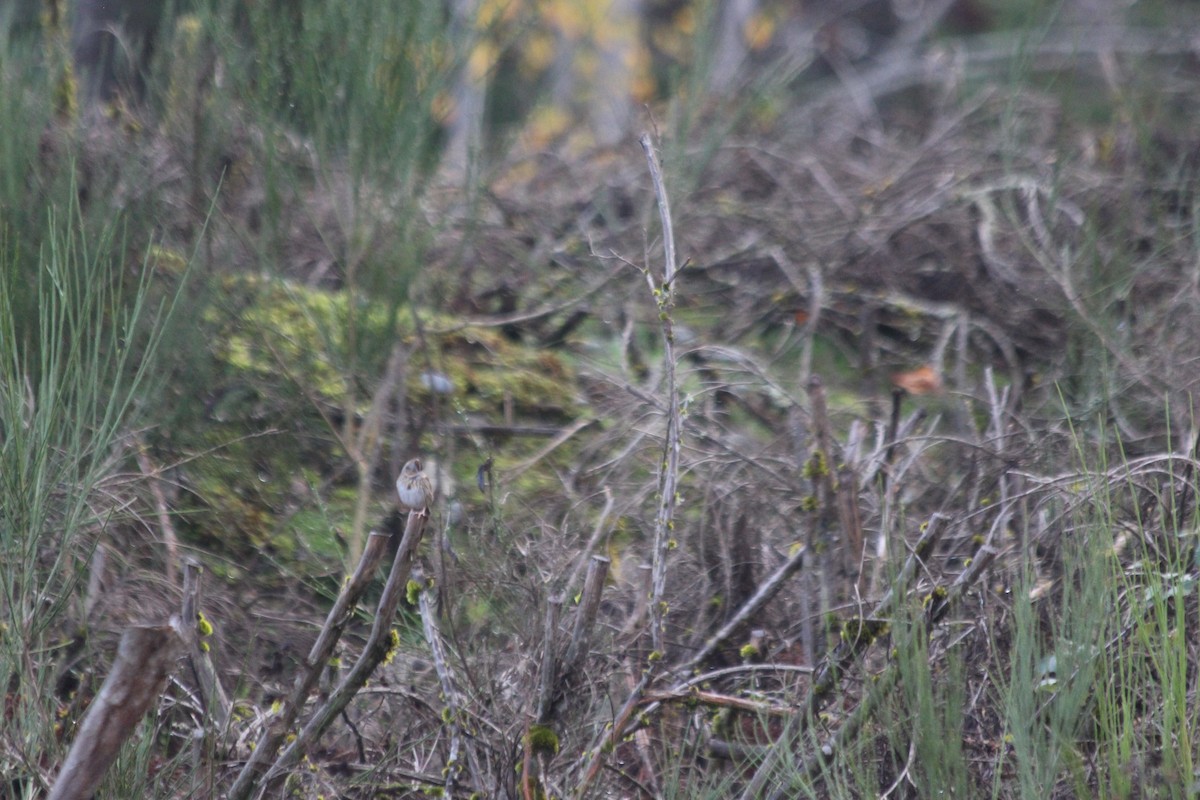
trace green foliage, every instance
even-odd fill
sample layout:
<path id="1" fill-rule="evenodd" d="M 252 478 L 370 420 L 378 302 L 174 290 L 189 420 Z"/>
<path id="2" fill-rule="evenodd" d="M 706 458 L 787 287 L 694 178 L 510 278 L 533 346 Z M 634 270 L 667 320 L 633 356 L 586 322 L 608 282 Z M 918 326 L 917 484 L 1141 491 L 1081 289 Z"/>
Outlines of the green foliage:
<path id="1" fill-rule="evenodd" d="M 434 99 L 445 90 L 453 59 L 441 10 L 437 3 L 379 4 L 363 0 L 336 4 L 309 0 L 296 3 L 214 4 L 210 25 L 240 32 L 217 39 L 229 71 L 228 100 L 251 107 L 272 136 L 302 134 L 310 140 L 316 158 L 314 180 L 336 208 L 339 232 L 349 244 L 341 264 L 349 285 L 362 292 L 366 302 L 394 310 L 402 302 L 422 260 L 418 202 L 434 160 L 439 127 L 434 115 Z M 289 163 L 279 162 L 269 147 L 261 153 L 269 176 L 268 193 L 282 202 L 306 176 Z M 278 215 L 266 221 L 264 244 L 278 245 L 288 233 Z M 401 249 L 377 253 L 371 246 L 379 226 L 386 226 Z"/>
<path id="2" fill-rule="evenodd" d="M 927 630 L 922 615 L 917 614 L 897 625 L 892 638 L 894 667 L 902 676 L 891 706 L 884 714 L 887 724 L 883 728 L 891 740 L 894 764 L 911 766 L 911 774 L 916 791 L 923 796 L 944 795 L 958 797 L 972 796 L 968 779 L 969 764 L 963 752 L 965 676 L 960 655 L 952 651 L 931 659 Z"/>
<path id="3" fill-rule="evenodd" d="M 116 231 L 110 227 L 97 242 L 82 235 L 78 207 L 63 211 L 49 210 L 43 249 L 33 270 L 10 248 L 0 252 L 0 549 L 5 555 L 5 569 L 0 571 L 0 606 L 5 634 L 0 640 L 0 674 L 21 688 L 18 714 L 32 749 L 56 753 L 57 743 L 40 738 L 51 734 L 50 726 L 37 724 L 51 718 L 52 672 L 43 658 L 86 572 L 89 555 L 106 526 L 120 518 L 94 493 L 120 467 L 120 440 L 138 409 L 153 398 L 155 354 L 171 307 L 163 303 L 153 308 L 150 269 L 140 268 L 141 279 L 125 285 L 125 266 L 109 257 Z M 12 289 L 32 273 L 34 307 L 23 306 L 30 296 Z"/>
<path id="4" fill-rule="evenodd" d="M 329 292 L 311 288 L 289 281 L 238 275 L 221 280 L 225 309 L 210 308 L 207 321 L 211 326 L 214 358 L 221 366 L 226 380 L 254 386 L 259 394 L 281 396 L 300 394 L 300 404 L 336 405 L 347 398 L 358 396 L 357 376 L 348 373 L 342 366 L 350 360 L 348 333 L 354 305 L 362 301 L 345 292 Z M 391 335 L 391 322 L 380 309 L 374 309 L 367 307 L 358 313 L 358 334 L 373 340 Z M 345 410 L 361 413 L 366 406 Z"/>

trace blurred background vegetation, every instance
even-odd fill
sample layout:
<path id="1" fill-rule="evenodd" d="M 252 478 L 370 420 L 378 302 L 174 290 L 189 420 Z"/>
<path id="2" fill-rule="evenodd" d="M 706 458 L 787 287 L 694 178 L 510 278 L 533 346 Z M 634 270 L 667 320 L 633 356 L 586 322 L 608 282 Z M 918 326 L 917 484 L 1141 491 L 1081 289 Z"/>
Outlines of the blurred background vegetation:
<path id="1" fill-rule="evenodd" d="M 244 709 L 266 709 L 288 683 L 368 530 L 400 531 L 391 484 L 405 460 L 421 453 L 439 492 L 426 557 L 489 754 L 485 795 L 567 794 L 581 781 L 582 761 L 647 658 L 644 573 L 662 448 L 663 346 L 646 276 L 661 276 L 662 238 L 637 134 L 650 130 L 663 155 L 684 268 L 674 315 L 686 405 L 682 503 L 670 586 L 672 658 L 681 658 L 731 615 L 796 546 L 808 546 L 811 567 L 703 666 L 816 666 L 882 593 L 932 513 L 949 515 L 952 529 L 893 624 L 904 632 L 845 692 L 856 701 L 887 662 L 905 676 L 843 759 L 792 775 L 796 796 L 931 796 L 1078 797 L 1193 796 L 1197 773 L 1194 462 L 1200 284 L 1196 223 L 1197 11 L 1187 2 L 944 0 L 508 0 L 6 1 L 0 9 L 0 674 L 6 683 L 0 797 L 38 797 L 66 748 L 124 625 L 164 617 L 178 606 L 177 560 L 190 553 L 207 566 L 217 665 Z M 610 781 L 630 796 L 731 796 L 760 760 L 795 685 L 775 675 L 721 685 L 722 692 L 763 702 L 757 716 L 729 710 L 661 712 L 619 749 Z M 365 708 L 294 785 L 300 796 L 401 796 L 442 764 L 440 705 L 413 613 L 400 620 L 406 654 L 381 681 L 413 695 Z M 583 563 L 598 553 L 612 562 L 600 636 L 580 699 L 562 714 L 555 753 L 539 753 L 541 789 L 518 777 L 547 596 L 577 591 Z M 177 731 L 201 724 L 185 709 L 160 713 L 106 784 L 108 796 L 199 796 L 230 776 L 236 747 L 194 756 Z M 1004 554 L 949 629 L 926 630 L 919 598 L 950 583 L 983 545 Z M 812 466 L 818 450 L 836 473 L 869 543 L 843 571 L 845 545 Z M 809 388 L 813 374 L 825 380 L 833 441 L 822 446 Z M 836 713 L 786 745 L 802 753 L 838 722 Z M 418 749 L 433 766 L 414 779 L 398 769 Z M 717 756 L 710 740 L 737 741 L 749 755 Z"/>

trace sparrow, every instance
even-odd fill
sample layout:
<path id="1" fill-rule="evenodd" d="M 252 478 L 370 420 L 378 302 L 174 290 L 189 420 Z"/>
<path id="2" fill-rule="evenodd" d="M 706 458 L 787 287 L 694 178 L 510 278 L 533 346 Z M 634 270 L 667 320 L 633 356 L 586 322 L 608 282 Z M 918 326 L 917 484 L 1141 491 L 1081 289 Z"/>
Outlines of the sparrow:
<path id="1" fill-rule="evenodd" d="M 396 482 L 396 488 L 402 510 L 428 515 L 428 507 L 433 499 L 433 491 L 431 483 L 428 477 L 423 471 L 423 466 L 420 459 L 412 459 L 405 464 Z"/>

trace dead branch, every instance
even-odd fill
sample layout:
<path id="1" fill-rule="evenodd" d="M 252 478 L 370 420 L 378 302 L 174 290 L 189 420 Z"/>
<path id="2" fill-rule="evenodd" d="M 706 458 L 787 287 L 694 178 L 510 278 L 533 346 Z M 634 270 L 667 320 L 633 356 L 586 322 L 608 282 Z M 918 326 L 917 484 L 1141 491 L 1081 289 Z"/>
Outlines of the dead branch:
<path id="1" fill-rule="evenodd" d="M 339 595 L 306 659 L 305 670 L 297 679 L 294 689 L 262 733 L 251 754 L 230 791 L 229 800 L 244 800 L 248 798 L 268 762 L 275 754 L 316 686 L 359 599 L 374 577 L 375 570 L 384 554 L 389 536 L 372 531 L 357 568 Z M 413 526 L 412 514 L 405 535 L 406 543 Z M 404 551 L 403 544 L 397 554 L 397 560 Z M 423 522 L 418 524 L 417 539 Z"/>
<path id="2" fill-rule="evenodd" d="M 47 800 L 84 800 L 92 796 L 125 740 L 130 736 L 153 702 L 159 697 L 183 643 L 178 619 L 174 617 L 169 625 L 135 627 L 126 630 L 120 640 L 116 657 L 109 674 L 83 720 L 78 733 Z"/>
<path id="3" fill-rule="evenodd" d="M 625 730 L 642 700 L 649 681 L 648 672 L 643 672 L 642 676 L 632 687 L 624 703 L 615 715 L 612 723 L 584 753 L 586 760 L 582 776 L 575 790 L 574 797 L 579 798 L 585 797 L 590 786 L 594 781 L 607 759 L 608 755 L 623 738 L 618 732 Z"/>
<path id="4" fill-rule="evenodd" d="M 857 576 L 863 553 L 863 537 L 857 503 L 857 480 L 851 475 L 848 467 L 833 467 L 834 461 L 832 429 L 828 415 L 824 386 L 820 376 L 813 374 L 809 379 L 807 387 L 812 409 L 812 415 L 820 461 L 814 471 L 823 491 L 819 502 L 833 504 L 846 547 L 842 550 L 843 556 L 842 570 L 844 575 Z M 840 480 L 834 480 L 835 469 Z"/>
<path id="5" fill-rule="evenodd" d="M 658 504 L 652 549 L 652 577 L 650 611 L 652 648 L 660 658 L 665 652 L 666 580 L 666 560 L 671 544 L 677 495 L 680 449 L 680 414 L 678 389 L 676 378 L 675 338 L 672 315 L 675 303 L 676 253 L 669 200 L 659 162 L 650 134 L 645 132 L 640 138 L 650 171 L 662 226 L 664 253 L 664 267 L 661 285 L 656 285 L 650 269 L 646 269 L 646 276 L 657 305 L 664 343 L 663 361 L 665 374 L 667 431 L 664 440 L 664 453 L 659 473 Z"/>
<path id="6" fill-rule="evenodd" d="M 284 778 L 288 772 L 301 758 L 345 707 L 397 644 L 392 627 L 396 612 L 405 593 L 417 550 L 428 518 L 424 510 L 410 512 L 403 538 L 399 546 L 377 608 L 373 625 L 361 655 L 347 674 L 292 742 L 279 756 L 266 775 L 265 782 L 269 785 Z"/>
<path id="7" fill-rule="evenodd" d="M 136 459 L 139 469 L 146 478 L 154 501 L 156 517 L 166 551 L 165 557 L 167 581 L 174 586 L 176 579 L 176 573 L 179 556 L 178 538 L 172 520 L 170 511 L 162 485 L 161 471 L 153 465 L 143 438 L 139 435 L 134 437 L 133 444 Z"/>
<path id="8" fill-rule="evenodd" d="M 589 645 L 611 559 L 593 554 L 590 559 L 571 641 L 563 660 L 562 673 L 567 676 L 574 674 L 589 651 Z"/>
<path id="9" fill-rule="evenodd" d="M 672 669 L 672 674 L 679 677 L 689 675 L 692 669 L 705 659 L 740 626 L 763 607 L 804 564 L 807 548 L 801 547 L 765 581 L 760 585 L 758 589 L 728 621 L 706 641 L 702 647 L 686 661 Z"/>
<path id="10" fill-rule="evenodd" d="M 716 707 L 727 708 L 763 715 L 782 715 L 790 713 L 790 709 L 768 703 L 693 688 L 687 690 L 677 691 L 654 690 L 645 692 L 645 700 L 660 704 L 679 702 L 697 702 Z"/>
<path id="11" fill-rule="evenodd" d="M 181 631 L 187 648 L 187 654 L 201 697 L 205 711 L 213 715 L 216 730 L 223 732 L 228 724 L 232 706 L 215 669 L 208 651 L 202 644 L 199 633 L 203 566 L 195 558 L 187 557 L 184 561 L 184 578 Z"/>
<path id="12" fill-rule="evenodd" d="M 538 723 L 545 724 L 550 720 L 552 715 L 557 684 L 557 666 L 556 645 L 558 621 L 564 601 L 563 595 L 557 593 L 548 598 L 543 633 L 543 648 L 540 681 L 540 688 L 535 718 Z"/>

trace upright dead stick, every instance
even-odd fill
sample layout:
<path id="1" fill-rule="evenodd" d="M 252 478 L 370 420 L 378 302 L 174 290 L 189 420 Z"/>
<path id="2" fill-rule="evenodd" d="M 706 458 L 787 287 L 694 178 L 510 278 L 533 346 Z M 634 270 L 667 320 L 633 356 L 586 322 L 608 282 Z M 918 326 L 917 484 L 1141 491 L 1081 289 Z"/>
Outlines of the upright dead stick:
<path id="1" fill-rule="evenodd" d="M 427 518 L 423 512 L 415 511 L 409 514 L 405 532 L 380 599 L 370 634 L 359 658 L 322 706 L 315 711 L 312 717 L 293 741 L 278 758 L 267 773 L 267 784 L 283 778 L 323 733 L 334 719 L 341 713 L 379 665 L 385 660 L 393 645 L 391 634 L 392 626 L 399 603 L 403 599 Z"/>
<path id="2" fill-rule="evenodd" d="M 140 470 L 146 478 L 154 500 L 155 510 L 160 530 L 166 550 L 166 575 L 168 583 L 174 585 L 176 578 L 176 572 L 179 555 L 178 538 L 175 530 L 166 496 L 162 488 L 161 471 L 154 466 L 150 458 L 147 447 L 142 437 L 138 434 L 133 441 L 136 460 Z"/>
<path id="3" fill-rule="evenodd" d="M 657 306 L 664 343 L 664 362 L 667 426 L 658 484 L 658 506 L 653 534 L 649 609 L 651 642 L 656 662 L 665 653 L 666 579 L 666 562 L 674 531 L 674 514 L 678 499 L 678 481 L 681 427 L 672 313 L 674 306 L 677 265 L 670 206 L 661 167 L 650 134 L 644 133 L 639 140 L 646 157 L 655 193 L 663 232 L 664 265 L 662 282 L 657 284 L 649 268 L 644 271 Z M 617 743 L 616 732 L 624 730 L 629 718 L 640 703 L 651 676 L 647 670 L 635 684 L 613 722 L 611 730 L 603 736 L 592 753 L 574 795 L 581 798 L 596 777 L 608 750 Z"/>
<path id="4" fill-rule="evenodd" d="M 680 414 L 676 370 L 672 313 L 674 306 L 676 270 L 677 266 L 670 206 L 660 164 L 650 135 L 645 133 L 639 138 L 650 170 L 663 231 L 664 267 L 661 285 L 656 285 L 650 270 L 646 269 L 646 276 L 657 305 L 664 342 L 664 365 L 667 399 L 667 428 L 664 444 L 664 455 L 660 467 L 658 504 L 653 541 L 650 615 L 652 648 L 659 657 L 665 649 L 665 617 L 667 610 L 665 598 L 666 560 L 674 528 L 674 512 L 676 508 L 680 445 Z"/>
<path id="5" fill-rule="evenodd" d="M 245 800 L 278 750 L 319 681 L 321 675 L 359 599 L 373 578 L 375 570 L 383 556 L 389 536 L 372 531 L 357 568 L 342 590 L 306 660 L 305 670 L 298 678 L 295 686 L 280 711 L 260 737 L 254 749 L 230 791 L 228 800 Z M 407 527 L 404 541 L 409 540 Z M 409 529 L 413 525 L 410 514 Z"/>
<path id="6" fill-rule="evenodd" d="M 371 496 L 371 475 L 379 460 L 381 450 L 383 424 L 392 398 L 402 384 L 408 361 L 408 350 L 401 338 L 394 345 L 383 377 L 372 398 L 371 405 L 356 433 L 351 434 L 348 427 L 344 442 L 349 445 L 348 452 L 355 462 L 359 481 L 350 536 L 350 557 L 352 561 L 364 547 L 362 534 Z"/>
<path id="7" fill-rule="evenodd" d="M 604 585 L 610 564 L 610 559 L 602 556 L 594 555 L 589 559 L 588 570 L 571 641 L 563 661 L 562 671 L 564 675 L 571 675 L 578 667 L 586 656 L 589 649 L 590 637 L 598 611 Z"/>
<path id="8" fill-rule="evenodd" d="M 552 715 L 554 696 L 558 681 L 556 642 L 558 623 L 564 601 L 563 594 L 554 594 L 547 600 L 539 694 L 536 716 L 537 722 L 543 724 L 549 721 Z"/>
<path id="9" fill-rule="evenodd" d="M 203 569 L 199 561 L 189 556 L 184 559 L 184 584 L 181 633 L 186 644 L 188 658 L 198 685 L 205 711 L 215 717 L 215 730 L 224 732 L 231 713 L 231 704 L 217 674 L 207 650 L 202 647 L 197 631 L 200 612 L 201 580 Z"/>
<path id="10" fill-rule="evenodd" d="M 843 470 L 834 466 L 833 439 L 827 408 L 826 397 L 822 379 L 816 374 L 810 376 L 807 388 L 811 405 L 817 445 L 821 461 L 814 476 L 822 486 L 824 497 L 822 501 L 833 504 L 845 543 L 843 554 L 843 573 L 856 576 L 863 553 L 863 538 L 857 504 L 857 479 L 851 475 L 849 469 Z M 834 481 L 835 470 L 839 479 Z M 822 509 L 823 518 L 826 512 Z"/>

